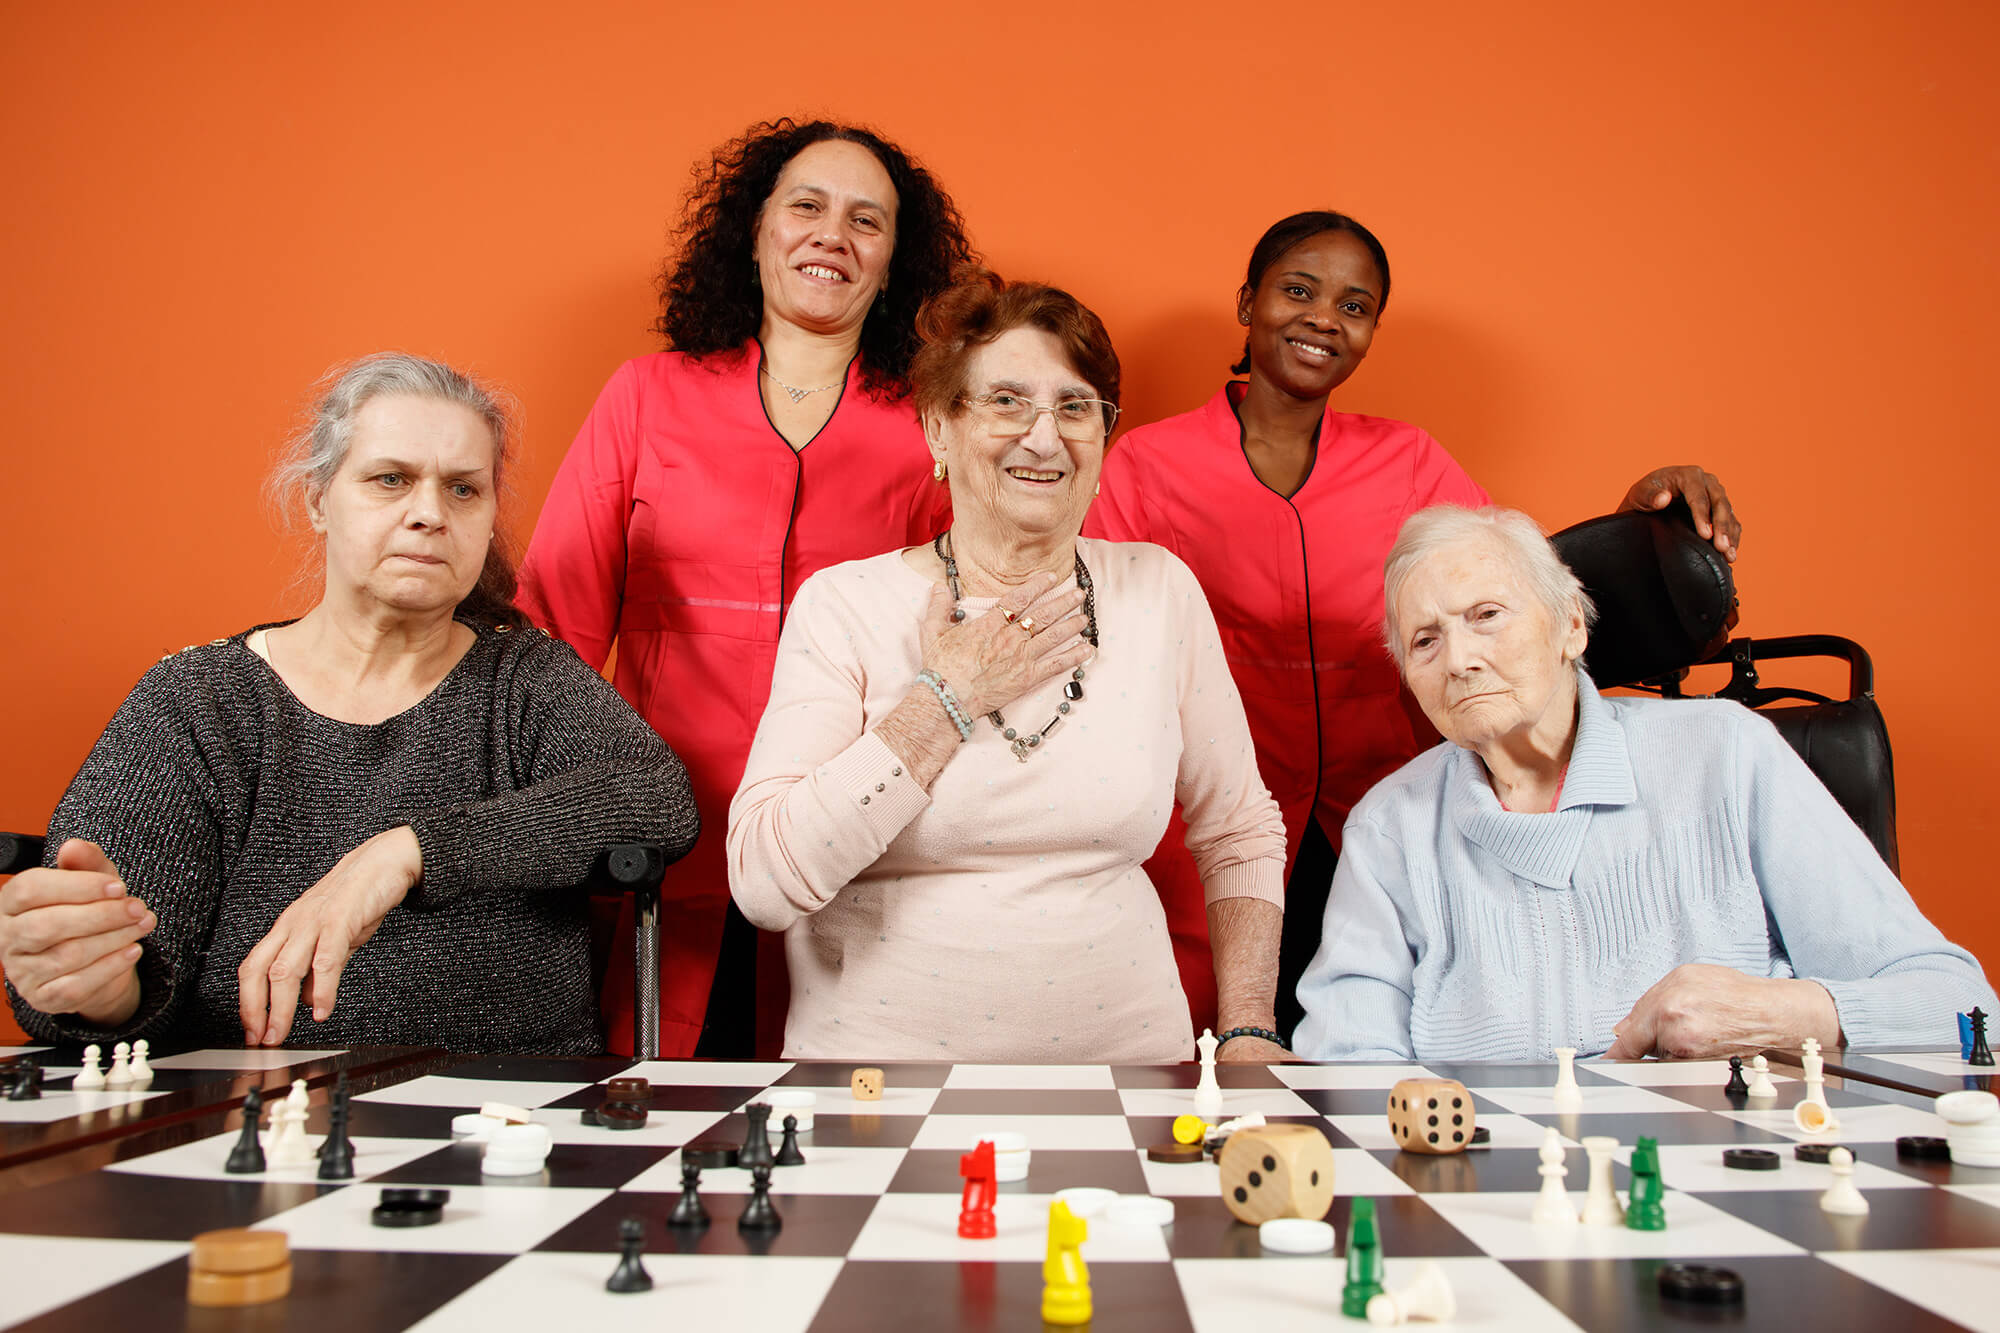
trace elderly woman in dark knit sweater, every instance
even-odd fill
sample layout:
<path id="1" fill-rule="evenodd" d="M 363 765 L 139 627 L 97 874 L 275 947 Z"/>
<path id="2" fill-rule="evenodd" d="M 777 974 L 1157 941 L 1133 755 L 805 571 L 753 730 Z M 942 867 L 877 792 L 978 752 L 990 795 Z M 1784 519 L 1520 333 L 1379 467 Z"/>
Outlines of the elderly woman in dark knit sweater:
<path id="1" fill-rule="evenodd" d="M 496 502 L 513 432 L 493 393 L 444 365 L 387 353 L 338 371 L 278 480 L 299 490 L 324 551 L 325 593 L 306 616 L 183 650 L 150 669 L 114 717 L 51 819 L 52 863 L 0 887 L 0 961 L 21 1026 L 38 1039 L 280 1044 L 293 1032 L 295 1009 L 310 1009 L 314 1043 L 440 1044 L 453 1049 L 587 1053 L 602 1048 L 590 975 L 585 900 L 574 890 L 605 843 L 647 839 L 684 853 L 699 825 L 681 762 L 569 646 L 528 627 L 512 605 L 513 573 L 495 536 Z"/>

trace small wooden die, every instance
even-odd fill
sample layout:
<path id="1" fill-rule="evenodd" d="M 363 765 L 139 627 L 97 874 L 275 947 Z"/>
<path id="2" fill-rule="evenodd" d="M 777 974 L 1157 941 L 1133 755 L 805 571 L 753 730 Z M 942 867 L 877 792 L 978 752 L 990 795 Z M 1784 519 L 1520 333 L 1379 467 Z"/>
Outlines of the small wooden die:
<path id="1" fill-rule="evenodd" d="M 1395 1084 L 1389 1095 L 1387 1112 L 1395 1144 L 1402 1150 L 1426 1154 L 1448 1154 L 1462 1152 L 1471 1142 L 1475 1126 L 1473 1098 L 1461 1082 L 1443 1079 L 1404 1079 Z"/>
<path id="2" fill-rule="evenodd" d="M 1334 1161 L 1330 1144 L 1318 1128 L 1296 1123 L 1276 1123 L 1237 1131 L 1226 1140 L 1218 1162 L 1222 1197 L 1228 1210 L 1240 1221 L 1253 1226 L 1283 1216 L 1321 1220 L 1330 1208 L 1334 1189 Z"/>
<path id="3" fill-rule="evenodd" d="M 853 1071 L 851 1079 L 851 1088 L 853 1097 L 858 1100 L 881 1100 L 885 1083 L 883 1071 L 878 1068 L 858 1068 Z"/>

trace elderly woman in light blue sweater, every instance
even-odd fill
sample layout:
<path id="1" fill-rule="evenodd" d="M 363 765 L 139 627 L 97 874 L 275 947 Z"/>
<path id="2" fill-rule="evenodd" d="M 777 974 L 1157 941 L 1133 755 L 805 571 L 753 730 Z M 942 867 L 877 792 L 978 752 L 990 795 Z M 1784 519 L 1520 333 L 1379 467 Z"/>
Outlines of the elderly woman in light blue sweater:
<path id="1" fill-rule="evenodd" d="M 1997 1004 L 1979 964 L 1924 917 L 1866 838 L 1767 721 L 1733 702 L 1602 698 L 1581 666 L 1592 609 L 1580 585 L 1525 514 L 1438 506 L 1408 519 L 1385 565 L 1388 645 L 1412 693 L 1446 740 L 1374 787 L 1349 816 L 1319 950 L 1298 986 L 1305 1014 L 1294 1045 L 1306 1059 L 1543 1059 L 1562 1046 L 1619 1057 L 1702 1057 L 1755 1046 L 1900 1046 L 1952 1041 L 1955 1012 Z"/>

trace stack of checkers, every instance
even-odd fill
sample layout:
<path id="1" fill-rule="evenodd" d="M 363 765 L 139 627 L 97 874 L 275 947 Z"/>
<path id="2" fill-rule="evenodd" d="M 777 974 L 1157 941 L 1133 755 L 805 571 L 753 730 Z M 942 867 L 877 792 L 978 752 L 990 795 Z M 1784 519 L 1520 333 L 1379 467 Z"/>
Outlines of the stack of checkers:
<path id="1" fill-rule="evenodd" d="M 647 1124 L 651 1092 L 649 1079 L 635 1077 L 611 1078 L 605 1086 L 605 1098 L 598 1108 L 585 1108 L 581 1114 L 582 1123 L 619 1131 L 641 1129 Z"/>
<path id="2" fill-rule="evenodd" d="M 187 1300 L 192 1305 L 208 1307 L 232 1307 L 262 1304 L 285 1297 L 291 1291 L 292 1271 L 287 1234 L 279 1231 L 228 1229 L 206 1232 L 194 1237 L 189 1262 Z"/>
<path id="3" fill-rule="evenodd" d="M 450 1200 L 450 1190 L 442 1188 L 405 1188 L 389 1187 L 381 1189 L 378 1204 L 371 1212 L 371 1224 L 382 1227 L 405 1228 L 435 1225 L 442 1220 L 444 1207 Z"/>

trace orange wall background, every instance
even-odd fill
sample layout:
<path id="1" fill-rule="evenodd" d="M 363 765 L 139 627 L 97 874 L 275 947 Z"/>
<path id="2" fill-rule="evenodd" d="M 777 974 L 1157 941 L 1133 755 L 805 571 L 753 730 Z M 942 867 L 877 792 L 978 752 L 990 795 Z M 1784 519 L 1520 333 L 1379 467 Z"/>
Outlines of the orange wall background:
<path id="1" fill-rule="evenodd" d="M 1395 293 L 1369 361 L 1336 402 L 1425 424 L 1498 496 L 1557 526 L 1603 511 L 1650 465 L 1696 460 L 1725 476 L 1749 525 L 1739 575 L 1746 633 L 1844 632 L 1871 649 L 1897 755 L 1905 877 L 1945 932 L 2000 965 L 1987 851 L 1997 812 L 1978 684 L 2000 651 L 1989 586 L 1996 337 L 2000 8 L 1984 2 L 1699 4 L 1662 11 L 1576 3 L 1499 7 L 1474 0 L 1322 7 L 1029 0 L 991 9 L 903 0 L 868 6 L 365 2 L 336 6 L 7 5 L 0 88 L 8 146 L 0 237 L 7 318 L 0 330 L 0 605 L 9 629 L 0 652 L 0 827 L 38 829 L 125 690 L 160 654 L 301 606 L 291 585 L 301 550 L 275 534 L 259 486 L 309 384 L 333 361 L 391 346 L 439 356 L 501 379 L 522 397 L 529 431 L 513 520 L 524 540 L 563 450 L 603 381 L 624 358 L 651 350 L 652 281 L 692 163 L 755 119 L 816 112 L 875 125 L 923 159 L 953 193 L 995 267 L 1071 286 L 1105 316 L 1127 365 L 1128 422 L 1192 408 L 1213 392 L 1240 342 L 1231 303 L 1249 247 L 1266 224 L 1299 207 L 1338 206 L 1376 228 L 1393 258 Z"/>

